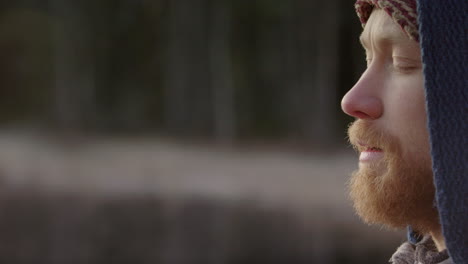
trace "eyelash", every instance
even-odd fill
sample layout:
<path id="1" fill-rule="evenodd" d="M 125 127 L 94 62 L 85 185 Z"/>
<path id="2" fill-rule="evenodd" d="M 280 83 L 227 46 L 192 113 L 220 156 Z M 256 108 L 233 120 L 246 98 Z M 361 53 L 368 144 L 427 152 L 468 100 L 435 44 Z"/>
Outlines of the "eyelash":
<path id="1" fill-rule="evenodd" d="M 418 67 L 410 63 L 404 62 L 396 63 L 394 59 L 392 62 L 392 68 L 399 72 L 403 73 L 407 73 L 412 72 L 412 71 L 417 69 Z"/>
<path id="2" fill-rule="evenodd" d="M 393 65 L 393 68 L 397 71 L 401 73 L 409 73 L 416 69 L 416 67 L 408 66 L 409 67 L 399 66 Z"/>
<path id="3" fill-rule="evenodd" d="M 405 63 L 402 63 L 398 64 L 393 61 L 395 60 L 392 60 L 392 64 L 390 66 L 392 69 L 398 72 L 403 73 L 409 73 L 417 69 L 417 67 L 412 65 L 405 65 Z M 372 58 L 366 57 L 366 64 L 368 68 L 371 62 L 372 62 Z"/>

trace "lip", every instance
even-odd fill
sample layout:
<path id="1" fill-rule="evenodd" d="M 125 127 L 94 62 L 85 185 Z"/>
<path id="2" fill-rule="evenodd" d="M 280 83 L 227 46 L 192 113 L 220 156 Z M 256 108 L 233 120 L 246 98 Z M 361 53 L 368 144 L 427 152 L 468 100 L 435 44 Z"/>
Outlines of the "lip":
<path id="1" fill-rule="evenodd" d="M 361 142 L 357 143 L 360 145 L 361 150 L 359 158 L 360 163 L 361 162 L 370 162 L 378 160 L 382 158 L 384 154 L 383 150 L 379 148 L 373 147 L 370 146 Z"/>
<path id="2" fill-rule="evenodd" d="M 384 155 L 382 150 L 368 150 L 370 151 L 365 150 L 367 151 L 363 151 L 360 153 L 359 160 L 361 162 L 370 162 L 378 160 L 382 158 L 383 156 Z"/>

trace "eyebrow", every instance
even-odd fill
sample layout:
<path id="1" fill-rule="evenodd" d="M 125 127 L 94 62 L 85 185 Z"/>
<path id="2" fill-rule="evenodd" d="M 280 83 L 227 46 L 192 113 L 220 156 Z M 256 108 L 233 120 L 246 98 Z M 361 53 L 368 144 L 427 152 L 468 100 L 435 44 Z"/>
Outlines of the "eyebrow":
<path id="1" fill-rule="evenodd" d="M 406 39 L 401 36 L 402 35 L 395 33 L 397 32 L 386 32 L 382 34 L 378 34 L 376 37 L 376 43 L 383 44 L 393 44 L 398 41 L 401 40 L 405 41 Z M 362 46 L 367 49 L 370 47 L 368 40 L 364 35 L 365 31 L 360 35 L 359 40 Z"/>
<path id="2" fill-rule="evenodd" d="M 400 33 L 393 30 L 388 30 L 390 31 L 385 31 L 379 34 L 373 36 L 375 37 L 376 43 L 383 45 L 388 44 L 393 45 L 391 44 L 402 41 L 400 42 L 404 43 L 408 40 L 405 35 L 401 34 Z M 368 44 L 370 32 L 363 31 L 359 37 L 359 41 L 364 48 L 369 49 L 370 47 L 369 42 Z M 363 36 L 366 35 L 368 36 Z"/>

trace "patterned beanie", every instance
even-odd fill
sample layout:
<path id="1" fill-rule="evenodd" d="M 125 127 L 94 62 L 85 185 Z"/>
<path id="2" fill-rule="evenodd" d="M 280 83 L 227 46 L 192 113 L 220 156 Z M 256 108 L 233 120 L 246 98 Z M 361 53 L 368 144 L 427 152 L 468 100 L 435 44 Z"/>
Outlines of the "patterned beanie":
<path id="1" fill-rule="evenodd" d="M 364 27 L 370 16 L 375 6 L 383 10 L 390 15 L 393 20 L 398 23 L 404 32 L 412 39 L 419 42 L 419 36 L 417 18 L 417 7 L 416 0 L 356 0 L 355 6 L 357 13 L 363 27 Z"/>

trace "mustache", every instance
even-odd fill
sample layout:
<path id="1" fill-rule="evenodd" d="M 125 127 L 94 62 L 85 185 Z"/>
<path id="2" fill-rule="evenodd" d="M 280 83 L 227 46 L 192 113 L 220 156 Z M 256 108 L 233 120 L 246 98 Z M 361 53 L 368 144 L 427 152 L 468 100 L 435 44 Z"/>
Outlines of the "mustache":
<path id="1" fill-rule="evenodd" d="M 399 147 L 398 140 L 393 136 L 383 129 L 378 127 L 374 122 L 365 120 L 359 119 L 350 124 L 348 128 L 348 141 L 353 147 L 356 151 L 361 152 L 367 149 L 372 148 L 383 150 L 386 152 L 393 152 L 398 151 Z"/>

